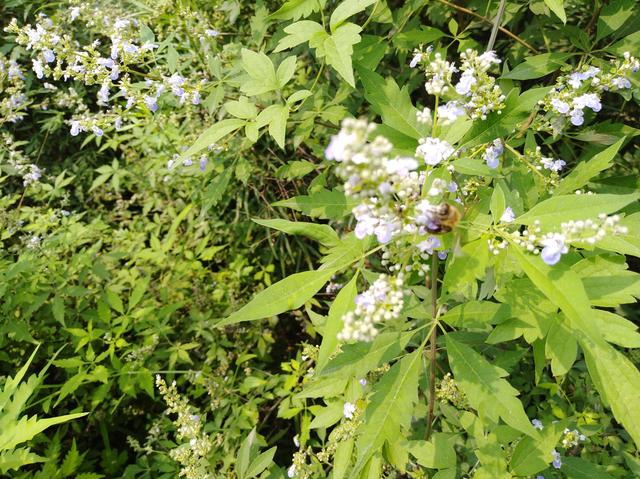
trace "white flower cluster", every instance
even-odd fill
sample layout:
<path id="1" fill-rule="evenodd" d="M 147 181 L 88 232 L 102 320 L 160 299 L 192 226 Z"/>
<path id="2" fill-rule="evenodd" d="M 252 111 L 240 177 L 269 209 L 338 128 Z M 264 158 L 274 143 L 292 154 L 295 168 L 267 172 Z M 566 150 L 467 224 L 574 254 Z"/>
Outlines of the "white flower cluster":
<path id="1" fill-rule="evenodd" d="M 437 112 L 444 125 L 451 123 L 466 113 L 472 119 L 486 119 L 487 114 L 494 111 L 500 113 L 504 105 L 505 97 L 493 77 L 487 73 L 494 66 L 502 61 L 491 51 L 480 54 L 473 50 L 469 49 L 462 53 L 460 69 L 456 67 L 455 63 L 447 61 L 437 51 L 433 56 L 431 47 L 424 52 L 416 50 L 410 64 L 412 68 L 420 65 L 424 68 L 426 77 L 425 89 L 429 94 L 438 96 L 450 94 L 452 88 L 459 97 L 439 106 Z M 427 122 L 428 111 L 424 110 L 418 113 L 418 121 Z M 453 75 L 461 71 L 457 84 L 452 84 Z"/>
<path id="2" fill-rule="evenodd" d="M 81 114 L 68 121 L 71 135 L 75 136 L 82 132 L 91 132 L 97 136 L 102 136 L 107 126 L 119 130 L 126 112 L 136 107 L 155 112 L 158 108 L 158 98 L 166 91 L 177 97 L 180 104 L 189 103 L 200 105 L 200 83 L 190 86 L 185 78 L 176 73 L 166 76 L 161 73 L 150 73 L 143 83 L 131 75 L 145 75 L 135 70 L 138 66 L 152 60 L 152 52 L 159 46 L 149 41 L 141 43 L 138 39 L 138 24 L 136 20 L 106 17 L 101 19 L 99 29 L 109 40 L 101 53 L 102 40 L 98 39 L 89 45 L 81 46 L 65 30 L 64 25 L 58 25 L 41 13 L 35 26 L 28 24 L 20 28 L 15 18 L 4 30 L 16 35 L 16 42 L 33 52 L 32 68 L 38 79 L 51 78 L 55 80 L 76 80 L 88 86 L 99 86 L 96 99 L 97 105 L 106 109 L 95 115 Z M 76 6 L 70 17 L 70 21 L 76 20 L 83 10 Z M 114 102 L 115 97 L 123 101 Z"/>
<path id="3" fill-rule="evenodd" d="M 25 91 L 25 75 L 17 62 L 12 59 L 8 59 L 0 53 L 0 127 L 4 122 L 16 123 L 24 118 L 27 99 Z"/>
<path id="4" fill-rule="evenodd" d="M 406 271 L 416 270 L 420 276 L 428 271 L 425 261 L 436 247 L 423 246 L 434 242 L 427 235 L 449 231 L 449 227 L 440 223 L 448 219 L 452 207 L 442 201 L 445 194 L 458 191 L 456 183 L 434 176 L 429 183 L 424 184 L 433 170 L 418 172 L 419 163 L 415 158 L 390 156 L 393 148 L 389 141 L 379 136 L 368 142 L 375 127 L 362 120 L 345 119 L 339 133 L 333 137 L 325 152 L 327 159 L 338 161 L 337 172 L 345 181 L 344 188 L 346 195 L 359 201 L 352 211 L 356 219 L 355 234 L 357 238 L 375 235 L 379 243 L 385 245 L 385 264 L 391 263 L 390 270 L 395 271 L 393 262 L 400 257 L 407 259 L 411 258 L 413 262 Z M 455 153 L 451 144 L 437 138 L 422 138 L 415 154 L 429 168 L 448 160 Z M 448 172 L 453 171 L 449 164 Z"/>
<path id="5" fill-rule="evenodd" d="M 416 150 L 416 156 L 424 161 L 426 165 L 435 166 L 448 159 L 455 153 L 455 149 L 446 141 L 435 138 L 428 137 L 419 139 L 419 144 Z"/>
<path id="6" fill-rule="evenodd" d="M 462 60 L 461 68 L 462 74 L 455 88 L 456 92 L 466 98 L 465 108 L 472 119 L 485 119 L 488 113 L 494 111 L 501 113 L 505 98 L 499 86 L 495 84 L 495 79 L 487 73 L 492 66 L 501 62 L 492 50 L 479 55 L 475 50 L 468 49 L 460 55 Z"/>
<path id="7" fill-rule="evenodd" d="M 565 222 L 560 225 L 560 231 L 554 232 L 549 232 L 542 234 L 540 224 L 536 221 L 531 229 L 513 233 L 515 237 L 514 242 L 534 254 L 539 254 L 544 262 L 549 265 L 554 265 L 560 261 L 562 255 L 568 253 L 571 243 L 593 245 L 608 235 L 628 234 L 628 228 L 619 225 L 620 219 L 618 215 L 609 216 L 601 213 L 595 221 L 590 219 Z"/>
<path id="8" fill-rule="evenodd" d="M 403 231 L 406 225 L 407 216 L 404 210 L 419 197 L 425 174 L 417 173 L 418 163 L 414 158 L 404 157 L 389 158 L 392 147 L 391 142 L 378 135 L 370 143 L 367 141 L 375 126 L 361 120 L 345 119 L 340 132 L 332 138 L 325 154 L 328 159 L 339 161 L 337 173 L 346 180 L 344 186 L 346 195 L 361 202 L 352 210 L 357 222 L 355 233 L 359 239 L 369 235 L 375 235 L 380 243 L 388 243 L 395 236 Z M 405 204 L 399 203 L 398 198 Z"/>
<path id="9" fill-rule="evenodd" d="M 403 274 L 401 273 L 394 277 L 381 274 L 366 291 L 358 295 L 355 300 L 355 309 L 345 314 L 342 318 L 344 326 L 338 335 L 339 341 L 372 341 L 378 333 L 377 325 L 383 322 L 398 318 L 402 310 L 405 296 Z"/>
<path id="10" fill-rule="evenodd" d="M 627 76 L 640 70 L 640 61 L 625 52 L 623 61 L 615 60 L 606 71 L 594 66 L 585 65 L 568 75 L 564 75 L 559 77 L 554 88 L 541 103 L 546 111 L 552 114 L 551 126 L 556 133 L 561 132 L 568 119 L 573 126 L 583 126 L 585 112 L 587 108 L 596 113 L 602 109 L 601 97 L 604 91 L 619 91 L 631 88 L 631 83 Z"/>

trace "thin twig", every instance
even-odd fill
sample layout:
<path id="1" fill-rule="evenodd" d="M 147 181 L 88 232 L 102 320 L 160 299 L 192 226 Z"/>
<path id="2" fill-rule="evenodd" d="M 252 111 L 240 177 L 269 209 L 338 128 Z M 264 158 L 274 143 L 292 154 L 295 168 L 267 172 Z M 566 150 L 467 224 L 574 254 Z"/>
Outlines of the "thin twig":
<path id="1" fill-rule="evenodd" d="M 432 258 L 430 275 L 431 279 L 431 313 L 433 325 L 430 337 L 430 355 L 429 392 L 428 417 L 426 436 L 426 440 L 429 440 L 432 430 L 434 416 L 435 396 L 436 368 L 436 354 L 437 332 L 436 322 L 438 314 L 437 305 L 437 300 L 438 290 L 437 286 L 438 274 L 438 255 L 433 251 Z"/>
<path id="2" fill-rule="evenodd" d="M 486 51 L 492 51 L 496 40 L 498 30 L 500 26 L 504 12 L 506 4 L 506 0 L 500 0 L 498 11 L 493 23 L 493 26 L 490 37 L 487 47 Z"/>
<path id="3" fill-rule="evenodd" d="M 451 7 L 455 9 L 473 16 L 484 21 L 488 23 L 493 24 L 492 20 L 464 7 L 457 5 L 446 0 L 436 0 L 441 3 Z M 499 30 L 507 35 L 519 43 L 533 52 L 533 53 L 538 54 L 538 51 L 531 45 L 510 31 L 503 27 L 498 27 L 498 31 Z"/>

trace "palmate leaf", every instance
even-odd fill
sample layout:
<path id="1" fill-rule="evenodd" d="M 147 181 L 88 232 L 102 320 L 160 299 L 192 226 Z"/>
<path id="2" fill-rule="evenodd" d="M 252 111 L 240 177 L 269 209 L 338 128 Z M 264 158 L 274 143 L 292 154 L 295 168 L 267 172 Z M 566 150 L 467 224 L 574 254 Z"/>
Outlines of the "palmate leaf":
<path id="1" fill-rule="evenodd" d="M 386 440 L 394 444 L 402 434 L 402 430 L 408 428 L 410 424 L 414 406 L 418 398 L 418 381 L 420 374 L 422 349 L 419 348 L 394 364 L 391 368 L 374 387 L 374 391 L 371 401 L 367 407 L 364 422 L 358 430 L 359 434 L 357 441 L 357 460 L 350 477 L 355 477 L 359 474 L 376 452 L 380 450 Z"/>
<path id="2" fill-rule="evenodd" d="M 525 253 L 513 245 L 510 249 L 529 278 L 544 295 L 561 309 L 569 320 L 568 325 L 572 333 L 576 338 L 584 353 L 590 375 L 601 396 L 611 408 L 617 421 L 622 424 L 638 446 L 640 446 L 640 398 L 637 393 L 640 389 L 640 373 L 628 359 L 605 341 L 598 328 L 598 323 L 592 319 L 592 311 L 587 294 L 577 273 L 562 264 L 556 265 L 552 268 L 543 263 L 540 258 Z"/>
<path id="3" fill-rule="evenodd" d="M 517 399 L 518 391 L 514 388 L 504 379 L 508 374 L 505 370 L 491 364 L 482 356 L 471 348 L 454 340 L 449 334 L 446 340 L 449 362 L 455 378 L 464 392 L 473 408 L 477 410 L 481 417 L 485 417 L 494 422 L 498 422 L 499 418 L 512 427 L 534 438 L 538 437 L 538 433 L 531 424 L 525 412 L 521 402 Z"/>
<path id="4" fill-rule="evenodd" d="M 332 66 L 349 85 L 355 88 L 355 82 L 352 64 L 353 46 L 360 42 L 361 38 L 359 34 L 362 29 L 361 27 L 352 23 L 344 23 L 337 28 L 332 34 L 325 39 L 322 47 L 315 50 L 318 57 L 325 56 L 328 64 Z"/>
<path id="5" fill-rule="evenodd" d="M 392 77 L 385 79 L 378 74 L 363 67 L 356 67 L 365 91 L 365 98 L 371 105 L 374 111 L 381 116 L 383 124 L 415 140 L 425 136 L 428 128 L 423 124 L 419 123 L 416 116 L 417 110 L 411 101 L 410 93 L 407 87 L 400 88 Z"/>

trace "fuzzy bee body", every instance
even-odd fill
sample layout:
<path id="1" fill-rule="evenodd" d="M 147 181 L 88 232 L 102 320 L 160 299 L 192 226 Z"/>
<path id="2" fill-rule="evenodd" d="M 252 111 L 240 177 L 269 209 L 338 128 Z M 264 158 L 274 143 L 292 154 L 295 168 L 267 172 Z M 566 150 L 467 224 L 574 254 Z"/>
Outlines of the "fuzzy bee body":
<path id="1" fill-rule="evenodd" d="M 434 212 L 432 223 L 426 227 L 430 233 L 437 234 L 444 234 L 450 232 L 460 220 L 462 216 L 459 210 L 455 207 L 447 203 L 443 203 L 438 206 Z"/>

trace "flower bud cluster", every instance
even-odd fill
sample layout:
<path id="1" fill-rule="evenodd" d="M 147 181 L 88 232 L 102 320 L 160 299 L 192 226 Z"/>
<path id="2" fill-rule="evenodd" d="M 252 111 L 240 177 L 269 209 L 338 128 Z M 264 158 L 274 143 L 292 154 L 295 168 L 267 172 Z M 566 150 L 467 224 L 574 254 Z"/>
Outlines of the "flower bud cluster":
<path id="1" fill-rule="evenodd" d="M 446 373 L 436 388 L 436 397 L 439 401 L 451 403 L 454 406 L 460 409 L 464 409 L 468 407 L 467 399 L 463 391 L 461 391 L 451 373 Z"/>
<path id="2" fill-rule="evenodd" d="M 207 457 L 212 447 L 212 442 L 208 435 L 203 432 L 203 422 L 201 417 L 196 414 L 186 398 L 180 397 L 174 380 L 170 386 L 157 374 L 156 379 L 156 385 L 167 406 L 166 414 L 176 414 L 177 418 L 173 421 L 177 429 L 176 438 L 183 442 L 169 452 L 170 457 L 181 465 L 180 475 L 190 479 L 207 479 L 211 477 L 208 471 Z"/>
<path id="3" fill-rule="evenodd" d="M 567 75 L 560 76 L 557 80 L 556 85 L 541 103 L 546 112 L 551 113 L 551 126 L 556 133 L 561 132 L 568 121 L 575 126 L 583 125 L 586 108 L 597 114 L 602 108 L 601 97 L 604 91 L 619 91 L 628 89 L 632 86 L 628 76 L 640 70 L 640 61 L 625 51 L 623 60 L 614 60 L 605 71 L 595 66 L 584 65 L 577 70 Z"/>
<path id="4" fill-rule="evenodd" d="M 560 261 L 562 255 L 568 253 L 571 243 L 593 245 L 608 235 L 628 234 L 628 228 L 619 225 L 620 216 L 616 215 L 610 216 L 601 213 L 595 221 L 591 219 L 565 222 L 560 224 L 560 231 L 543 233 L 538 220 L 534 223 L 530 229 L 513 233 L 515 243 L 534 254 L 539 254 L 544 262 L 549 265 L 554 265 Z"/>
<path id="5" fill-rule="evenodd" d="M 356 296 L 355 303 L 355 309 L 345 314 L 342 318 L 344 326 L 338 335 L 339 341 L 372 341 L 378 333 L 377 324 L 398 318 L 403 308 L 405 292 L 404 287 L 404 277 L 401 273 L 396 276 L 389 276 L 382 274 L 376 279 L 366 291 Z"/>
<path id="6" fill-rule="evenodd" d="M 569 448 L 577 446 L 582 442 L 586 441 L 586 435 L 582 434 L 576 429 L 572 430 L 565 428 L 563 432 L 563 437 L 562 435 L 561 443 L 564 448 Z"/>

